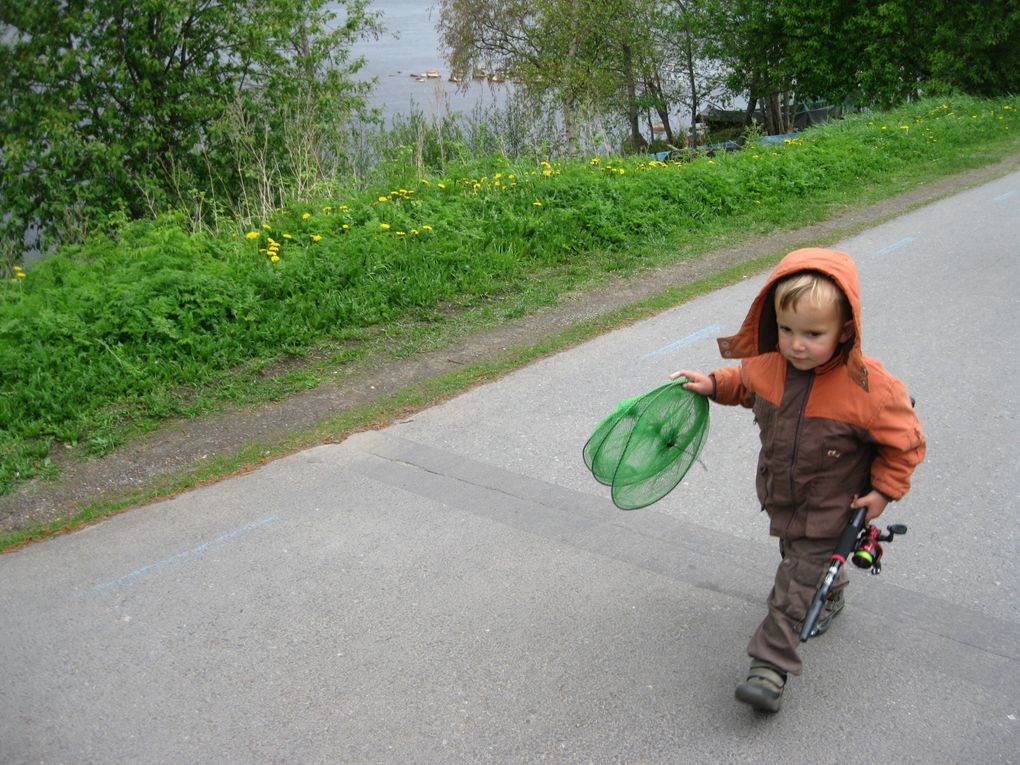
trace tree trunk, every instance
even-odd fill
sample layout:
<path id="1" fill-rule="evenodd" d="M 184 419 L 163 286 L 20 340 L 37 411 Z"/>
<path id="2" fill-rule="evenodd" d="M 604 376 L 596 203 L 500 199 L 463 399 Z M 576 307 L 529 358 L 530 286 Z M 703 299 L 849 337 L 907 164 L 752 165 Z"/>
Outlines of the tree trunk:
<path id="1" fill-rule="evenodd" d="M 674 145 L 675 139 L 670 122 L 670 116 L 661 99 L 657 99 L 655 105 L 655 109 L 660 121 L 664 128 L 665 140 L 669 145 Z"/>
<path id="2" fill-rule="evenodd" d="M 579 154 L 579 138 L 575 116 L 577 100 L 572 91 L 568 93 L 563 93 L 562 98 L 564 125 L 568 150 L 573 155 Z M 578 43 L 576 37 L 571 39 L 568 52 L 568 60 L 572 63 L 576 61 L 576 56 Z"/>
<path id="3" fill-rule="evenodd" d="M 629 46 L 623 45 L 623 63 L 625 79 L 627 115 L 631 133 L 630 141 L 632 151 L 637 152 L 647 144 L 640 131 L 639 117 L 631 51 Z"/>
<path id="4" fill-rule="evenodd" d="M 695 71 L 695 65 L 693 51 L 693 43 L 689 31 L 685 37 L 686 71 L 691 97 L 691 121 L 690 136 L 688 140 L 688 145 L 694 149 L 699 145 L 698 126 L 699 99 Z"/>
<path id="5" fill-rule="evenodd" d="M 762 105 L 764 113 L 766 131 L 768 135 L 777 135 L 784 132 L 783 123 L 782 108 L 780 102 L 780 94 L 777 92 L 773 92 L 762 98 Z"/>
<path id="6" fill-rule="evenodd" d="M 664 94 L 660 75 L 658 71 L 654 71 L 651 81 L 646 82 L 645 86 L 648 92 L 654 96 L 654 108 L 665 133 L 665 139 L 668 144 L 674 145 L 675 137 L 671 126 L 669 114 Z M 654 135 L 654 127 L 652 131 Z"/>
<path id="7" fill-rule="evenodd" d="M 752 80 L 748 95 L 747 104 L 744 117 L 744 127 L 746 128 L 751 126 L 753 119 L 753 114 L 759 99 L 758 86 L 758 78 L 755 76 Z"/>
<path id="8" fill-rule="evenodd" d="M 564 95 L 562 99 L 562 104 L 565 135 L 570 154 L 577 154 L 579 143 L 578 137 L 577 122 L 575 118 L 576 99 L 571 96 Z"/>

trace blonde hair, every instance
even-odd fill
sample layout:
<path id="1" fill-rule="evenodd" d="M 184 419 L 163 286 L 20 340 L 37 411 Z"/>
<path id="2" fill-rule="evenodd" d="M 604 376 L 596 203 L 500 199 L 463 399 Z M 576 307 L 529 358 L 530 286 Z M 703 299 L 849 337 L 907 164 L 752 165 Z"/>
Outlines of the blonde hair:
<path id="1" fill-rule="evenodd" d="M 832 306 L 839 310 L 843 322 L 853 319 L 849 301 L 843 291 L 830 279 L 818 273 L 802 272 L 780 281 L 775 288 L 774 299 L 777 311 L 791 309 L 795 310 L 801 299 L 807 299 L 809 304 L 818 307 Z"/>

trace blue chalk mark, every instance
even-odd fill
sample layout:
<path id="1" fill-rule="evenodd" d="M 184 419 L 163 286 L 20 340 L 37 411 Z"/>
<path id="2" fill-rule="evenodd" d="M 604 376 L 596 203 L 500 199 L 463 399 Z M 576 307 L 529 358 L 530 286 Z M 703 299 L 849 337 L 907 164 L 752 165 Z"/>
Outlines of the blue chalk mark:
<path id="1" fill-rule="evenodd" d="M 716 333 L 721 330 L 721 324 L 716 323 L 699 330 L 681 339 L 642 356 L 642 360 L 672 352 L 705 337 Z"/>
<path id="2" fill-rule="evenodd" d="M 236 539 L 256 529 L 267 527 L 276 522 L 279 518 L 272 516 L 224 534 L 208 542 L 203 543 L 191 549 L 177 553 L 169 558 L 140 568 L 116 579 L 94 586 L 93 591 L 104 591 L 126 583 L 153 571 L 173 565 L 185 559 L 199 555 Z"/>
<path id="3" fill-rule="evenodd" d="M 1004 201 L 1014 196 L 1018 193 L 1015 189 L 1010 191 L 1002 194 L 993 198 L 993 201 Z"/>
<path id="4" fill-rule="evenodd" d="M 915 238 L 908 236 L 879 250 L 874 254 L 879 255 L 883 255 L 905 246 L 913 242 Z"/>

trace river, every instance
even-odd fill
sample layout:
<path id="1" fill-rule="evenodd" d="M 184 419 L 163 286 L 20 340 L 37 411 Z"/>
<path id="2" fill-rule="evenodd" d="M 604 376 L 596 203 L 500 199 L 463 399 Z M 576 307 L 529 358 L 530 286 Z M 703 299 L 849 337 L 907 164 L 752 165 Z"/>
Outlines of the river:
<path id="1" fill-rule="evenodd" d="M 405 115 L 416 109 L 428 115 L 439 114 L 441 105 L 446 111 L 470 114 L 476 107 L 485 110 L 504 103 L 509 85 L 472 81 L 464 88 L 448 81 L 450 72 L 442 53 L 436 24 L 438 9 L 428 0 L 374 0 L 372 9 L 381 13 L 384 32 L 378 39 L 359 42 L 352 49 L 353 55 L 365 57 L 365 66 L 358 74 L 358 80 L 376 79 L 376 85 L 369 100 L 371 105 L 378 107 L 388 126 L 395 115 Z M 439 78 L 420 78 L 430 70 L 438 70 Z"/>
<path id="2" fill-rule="evenodd" d="M 438 9 L 431 0 L 373 0 L 372 9 L 382 14 L 381 21 L 385 31 L 378 39 L 359 42 L 352 49 L 353 55 L 365 57 L 365 66 L 358 74 L 358 80 L 376 79 L 376 85 L 369 99 L 371 105 L 378 107 L 388 126 L 395 115 L 407 115 L 414 107 L 431 116 L 439 112 L 442 103 L 448 111 L 469 115 L 476 108 L 487 110 L 504 104 L 512 85 L 491 83 L 487 81 L 471 81 L 465 89 L 449 81 L 449 69 L 442 52 L 437 27 Z M 721 92 L 715 92 L 702 103 L 705 107 L 708 101 L 723 109 L 743 109 L 742 99 L 732 99 Z M 686 128 L 690 119 L 689 112 L 678 106 L 673 115 L 674 127 Z M 414 75 L 420 75 L 430 70 L 438 70 L 440 78 L 420 80 Z"/>

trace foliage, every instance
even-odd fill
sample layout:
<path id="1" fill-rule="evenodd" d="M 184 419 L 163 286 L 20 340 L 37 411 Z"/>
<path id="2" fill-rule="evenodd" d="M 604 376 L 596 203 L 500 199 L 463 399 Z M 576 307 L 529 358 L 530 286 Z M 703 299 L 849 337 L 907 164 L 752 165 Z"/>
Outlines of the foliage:
<path id="1" fill-rule="evenodd" d="M 708 26 L 713 56 L 727 68 L 730 91 L 737 94 L 746 94 L 750 110 L 760 103 L 769 134 L 791 133 L 797 99 L 796 88 L 797 73 L 791 60 L 790 50 L 795 44 L 788 33 L 783 0 L 733 0 L 733 2 L 712 5 L 712 20 Z"/>
<path id="2" fill-rule="evenodd" d="M 719 231 L 794 224 L 821 215 L 827 202 L 853 199 L 897 172 L 953 168 L 990 146 L 1015 145 L 1020 123 L 1018 99 L 991 102 L 960 97 L 945 101 L 922 101 L 885 114 L 861 115 L 809 131 L 778 146 L 752 143 L 741 152 L 683 162 L 598 156 L 581 161 L 509 160 L 501 154 L 482 159 L 457 144 L 473 142 L 472 132 L 445 127 L 445 159 L 436 136 L 422 136 L 423 156 L 447 169 L 423 174 L 413 149 L 384 163 L 388 178 L 366 192 L 349 186 L 339 197 L 292 203 L 248 229 L 192 230 L 184 216 L 126 222 L 112 235 L 96 233 L 0 283 L 0 492 L 31 476 L 53 471 L 48 452 L 55 443 L 104 452 L 131 430 L 189 413 L 242 377 L 248 386 L 270 385 L 273 375 L 261 373 L 285 358 L 356 343 L 364 332 L 414 318 L 437 321 L 465 306 L 480 306 L 539 290 L 568 289 L 612 271 L 673 260 L 682 246 L 694 252 Z"/>
<path id="3" fill-rule="evenodd" d="M 0 27 L 6 30 L 0 47 L 0 207 L 6 214 L 0 226 L 1 239 L 20 249 L 23 233 L 36 222 L 42 226 L 43 246 L 79 239 L 91 229 L 104 228 L 112 210 L 136 218 L 207 197 L 213 209 L 202 212 L 206 217 L 244 195 L 248 153 L 259 146 L 278 168 L 277 177 L 300 183 L 316 176 L 338 150 L 330 138 L 336 127 L 364 110 L 364 90 L 350 79 L 361 63 L 349 59 L 350 44 L 376 27 L 365 0 L 290 2 L 286 0 L 70 0 L 60 3 L 38 1 L 2 4 Z M 337 6 L 345 13 L 340 21 L 329 8 Z M 16 262 L 15 253 L 6 252 L 8 262 Z"/>
<path id="4" fill-rule="evenodd" d="M 647 87 L 662 123 L 666 140 L 672 146 L 698 145 L 698 118 L 705 99 L 711 93 L 717 91 L 723 79 L 714 60 L 712 19 L 717 17 L 716 0 L 668 0 L 659 5 L 657 22 L 650 28 L 650 34 L 654 36 L 656 48 L 662 52 L 665 60 L 662 66 L 654 73 Z M 677 104 L 684 106 L 691 117 L 687 140 L 674 134 L 669 115 Z"/>
<path id="5" fill-rule="evenodd" d="M 632 149 L 645 145 L 638 122 L 641 109 L 656 105 L 655 97 L 668 112 L 665 89 L 655 92 L 648 86 L 661 78 L 667 50 L 656 46 L 651 30 L 656 29 L 661 5 L 657 0 L 542 0 L 538 2 L 518 2 L 514 0 L 439 0 L 439 27 L 453 69 L 465 77 L 476 71 L 498 70 L 518 83 L 520 88 L 537 102 L 550 97 L 562 112 L 567 137 L 574 138 L 583 115 L 615 113 L 626 123 Z"/>
<path id="6" fill-rule="evenodd" d="M 819 98 L 838 105 L 848 101 L 864 106 L 889 107 L 921 93 L 962 92 L 988 97 L 1020 91 L 1020 4 L 1014 0 L 994 0 L 978 3 L 959 3 L 948 0 L 892 0 L 871 4 L 856 0 L 735 0 L 719 7 L 713 26 L 717 57 L 728 65 L 733 92 L 750 94 L 752 102 L 767 98 L 779 92 L 796 101 Z"/>

